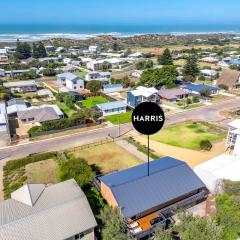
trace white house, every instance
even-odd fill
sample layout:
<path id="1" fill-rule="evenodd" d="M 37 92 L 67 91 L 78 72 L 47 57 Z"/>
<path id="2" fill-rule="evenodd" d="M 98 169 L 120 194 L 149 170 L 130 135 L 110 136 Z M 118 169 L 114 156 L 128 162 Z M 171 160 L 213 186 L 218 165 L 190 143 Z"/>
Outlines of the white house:
<path id="1" fill-rule="evenodd" d="M 103 60 L 92 60 L 88 62 L 87 63 L 87 68 L 94 71 L 100 70 L 104 65 L 106 68 L 107 69 L 111 68 L 111 64 L 105 59 L 101 59 Z"/>
<path id="2" fill-rule="evenodd" d="M 131 75 L 134 77 L 139 78 L 140 78 L 143 72 L 142 70 L 134 70 Z"/>
<path id="3" fill-rule="evenodd" d="M 0 56 L 6 56 L 7 54 L 7 50 L 5 49 L 0 49 Z"/>
<path id="4" fill-rule="evenodd" d="M 6 111 L 6 107 L 5 102 L 0 102 L 0 132 L 5 131 L 6 131 L 7 118 Z"/>
<path id="5" fill-rule="evenodd" d="M 103 89 L 104 93 L 109 93 L 122 91 L 123 89 L 123 88 L 122 84 L 107 84 L 103 86 Z"/>
<path id="6" fill-rule="evenodd" d="M 113 115 L 115 114 L 122 113 L 126 112 L 127 104 L 125 102 L 121 101 L 116 101 L 112 102 L 109 102 L 101 104 L 97 104 L 97 107 L 101 112 L 103 116 Z"/>
<path id="7" fill-rule="evenodd" d="M 206 69 L 202 69 L 204 70 L 200 70 L 200 72 L 203 76 L 207 77 L 211 77 L 209 78 L 214 77 L 216 76 L 218 72 L 216 70 Z"/>
<path id="8" fill-rule="evenodd" d="M 3 240 L 55 240 L 73 240 L 77 239 L 86 240 L 95 240 L 94 229 L 97 225 L 95 218 L 85 195 L 74 179 L 72 179 L 60 183 L 49 186 L 42 184 L 26 184 L 12 193 L 10 199 L 0 202 L 1 221 L 0 222 L 0 238 Z"/>
<path id="9" fill-rule="evenodd" d="M 233 155 L 239 155 L 240 157 L 240 119 L 236 119 L 228 124 L 229 127 L 228 134 L 226 142 L 226 146 L 232 149 L 233 149 Z"/>
<path id="10" fill-rule="evenodd" d="M 88 51 L 90 52 L 97 53 L 95 52 L 100 52 L 101 50 L 99 46 L 95 46 L 91 45 L 93 46 L 89 46 Z"/>
<path id="11" fill-rule="evenodd" d="M 65 73 L 64 73 L 57 75 L 57 80 L 58 84 L 62 87 L 66 87 L 72 90 L 77 90 L 84 89 L 84 80 L 81 78 L 71 73 L 67 72 Z"/>
<path id="12" fill-rule="evenodd" d="M 109 82 L 111 78 L 111 73 L 109 72 L 89 72 L 85 77 L 85 79 L 86 81 L 90 81 L 94 80 L 101 81 L 105 83 L 109 83 Z"/>
<path id="13" fill-rule="evenodd" d="M 131 54 L 127 57 L 132 58 L 139 58 L 143 56 L 143 53 L 141 52 L 136 52 Z"/>

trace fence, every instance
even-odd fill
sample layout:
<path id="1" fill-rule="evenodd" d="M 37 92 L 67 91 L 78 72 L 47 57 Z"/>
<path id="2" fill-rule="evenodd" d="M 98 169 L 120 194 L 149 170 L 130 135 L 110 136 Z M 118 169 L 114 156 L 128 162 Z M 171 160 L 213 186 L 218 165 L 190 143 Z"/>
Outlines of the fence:
<path id="1" fill-rule="evenodd" d="M 104 139 L 100 141 L 92 143 L 87 144 L 80 146 L 72 148 L 71 151 L 73 151 L 73 152 L 78 150 L 82 150 L 97 146 L 109 143 L 111 143 L 115 140 L 109 138 L 105 138 L 107 139 Z"/>

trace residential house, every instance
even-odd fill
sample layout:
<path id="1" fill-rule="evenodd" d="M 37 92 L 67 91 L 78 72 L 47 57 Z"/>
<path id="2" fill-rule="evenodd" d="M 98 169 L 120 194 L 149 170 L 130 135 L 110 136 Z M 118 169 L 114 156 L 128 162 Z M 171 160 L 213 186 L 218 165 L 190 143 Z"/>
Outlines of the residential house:
<path id="1" fill-rule="evenodd" d="M 46 51 L 49 53 L 54 52 L 55 51 L 55 47 L 51 45 L 46 45 L 48 46 L 45 46 Z"/>
<path id="2" fill-rule="evenodd" d="M 123 91 L 123 88 L 122 84 L 107 84 L 103 86 L 103 92 L 105 93 L 109 93 Z"/>
<path id="3" fill-rule="evenodd" d="M 95 46 L 91 45 L 90 47 L 89 45 L 88 51 L 94 53 L 100 52 L 101 50 L 99 46 Z"/>
<path id="4" fill-rule="evenodd" d="M 12 117 L 16 117 L 18 112 L 23 111 L 25 111 L 30 105 L 29 103 L 22 99 L 14 98 L 8 101 L 7 102 L 7 115 Z"/>
<path id="5" fill-rule="evenodd" d="M 218 86 L 223 85 L 227 86 L 230 89 L 239 88 L 240 86 L 240 71 L 233 70 L 227 69 L 228 70 L 223 70 L 223 71 L 220 77 L 217 81 L 217 84 Z"/>
<path id="6" fill-rule="evenodd" d="M 141 52 L 137 52 L 133 53 L 127 56 L 130 58 L 134 58 L 133 59 L 142 57 L 143 55 L 143 53 Z"/>
<path id="7" fill-rule="evenodd" d="M 0 77 L 5 77 L 5 70 L 4 69 L 0 69 Z"/>
<path id="8" fill-rule="evenodd" d="M 96 106 L 101 112 L 103 116 L 113 115 L 115 114 L 122 113 L 126 112 L 127 106 L 127 105 L 125 102 L 121 101 L 115 101 L 113 102 L 109 102 L 101 104 L 97 104 Z"/>
<path id="9" fill-rule="evenodd" d="M 233 154 L 236 155 L 240 155 L 240 119 L 236 119 L 228 124 L 229 127 L 228 134 L 226 142 L 226 146 L 231 149 L 233 150 Z"/>
<path id="10" fill-rule="evenodd" d="M 0 239 L 5 240 L 9 239 L 14 240 L 34 240 L 73 240 L 77 239 L 88 240 L 95 240 L 94 229 L 97 225 L 96 221 L 93 214 L 87 199 L 85 195 L 74 179 L 73 179 L 50 186 L 43 184 L 26 184 L 12 193 L 10 199 L 0 202 L 1 221 L 0 222 Z"/>
<path id="11" fill-rule="evenodd" d="M 171 101 L 169 102 L 174 102 L 178 101 L 182 99 L 189 98 L 187 97 L 191 96 L 191 91 L 187 89 L 177 88 L 173 88 L 171 89 L 160 89 L 162 90 L 158 91 L 158 94 L 162 100 Z"/>
<path id="12" fill-rule="evenodd" d="M 138 105 L 143 102 L 152 102 L 159 103 L 160 101 L 160 97 L 158 94 L 158 90 L 153 87 L 149 88 L 140 86 L 136 88 L 136 90 L 131 91 L 127 93 L 127 103 L 130 107 L 134 108 Z"/>
<path id="13" fill-rule="evenodd" d="M 149 176 L 148 173 L 148 167 L 147 163 L 142 164 L 131 168 L 96 177 L 94 182 L 104 198 L 110 206 L 120 208 L 121 213 L 127 222 L 129 230 L 130 236 L 135 239 L 146 239 L 151 236 L 151 234 L 156 226 L 160 224 L 165 227 L 173 213 L 180 209 L 187 208 L 205 200 L 208 192 L 205 185 L 193 171 L 185 162 L 169 157 L 164 157 L 157 160 L 151 161 L 149 167 Z"/>
<path id="14" fill-rule="evenodd" d="M 4 47 L 3 49 L 0 49 L 0 56 L 7 56 L 7 51 Z"/>
<path id="15" fill-rule="evenodd" d="M 217 64 L 219 61 L 219 59 L 215 57 L 205 57 L 201 59 L 200 60 L 200 61 L 206 63 Z"/>
<path id="16" fill-rule="evenodd" d="M 84 80 L 80 77 L 68 72 L 67 72 L 57 75 L 57 81 L 60 86 L 69 88 L 69 89 L 73 90 L 77 90 L 84 89 Z"/>
<path id="17" fill-rule="evenodd" d="M 28 123 L 35 124 L 40 124 L 44 122 L 49 121 L 56 120 L 64 117 L 64 113 L 61 111 L 57 105 L 42 105 L 40 106 L 34 106 L 30 107 L 23 111 L 18 111 L 17 114 L 19 120 L 24 124 L 30 124 Z"/>
<path id="18" fill-rule="evenodd" d="M 202 163 L 198 165 L 194 168 L 194 171 L 198 176 L 204 183 L 212 194 L 217 195 L 222 194 L 224 191 L 224 180 L 239 181 L 240 181 L 240 173 L 239 175 L 240 163 L 239 156 L 232 155 L 226 154 L 222 154 Z"/>
<path id="19" fill-rule="evenodd" d="M 105 59 L 101 59 L 103 60 L 92 60 L 87 63 L 87 68 L 93 71 L 97 71 L 103 69 L 103 68 L 108 69 L 109 69 L 113 66 Z"/>
<path id="20" fill-rule="evenodd" d="M 109 72 L 90 72 L 85 76 L 85 80 L 87 81 L 90 81 L 95 80 L 103 82 L 105 84 L 109 83 L 109 82 L 111 78 L 111 73 Z"/>
<path id="21" fill-rule="evenodd" d="M 59 63 L 63 62 L 63 61 L 62 57 L 46 57 L 44 58 L 39 58 L 38 60 L 41 62 L 55 63 Z"/>
<path id="22" fill-rule="evenodd" d="M 212 78 L 211 79 L 215 77 L 216 75 L 217 77 L 218 72 L 216 70 L 208 69 L 202 69 L 204 70 L 200 70 L 201 75 L 208 78 Z"/>
<path id="23" fill-rule="evenodd" d="M 140 78 L 143 72 L 143 70 L 134 70 L 131 75 L 134 77 L 139 78 Z"/>
<path id="24" fill-rule="evenodd" d="M 24 69 L 22 70 L 15 70 L 5 71 L 5 76 L 10 77 L 16 77 L 20 75 L 25 73 L 29 73 L 31 71 L 35 69 Z"/>
<path id="25" fill-rule="evenodd" d="M 204 84 L 194 84 L 185 82 L 184 86 L 182 87 L 189 90 L 194 95 L 200 95 L 202 91 L 207 90 L 208 90 L 212 93 L 210 94 L 215 94 L 219 92 L 221 90 L 218 87 L 206 85 Z"/>
<path id="26" fill-rule="evenodd" d="M 8 56 L 0 56 L 0 65 L 8 64 L 9 63 L 8 60 Z"/>
<path id="27" fill-rule="evenodd" d="M 21 93 L 36 92 L 37 90 L 37 86 L 35 82 L 36 81 L 30 80 L 26 81 L 18 81 L 4 82 L 3 85 L 6 88 L 10 89 L 12 93 Z"/>
<path id="28" fill-rule="evenodd" d="M 7 119 L 6 106 L 5 102 L 0 102 L 0 132 L 6 131 L 7 129 Z"/>

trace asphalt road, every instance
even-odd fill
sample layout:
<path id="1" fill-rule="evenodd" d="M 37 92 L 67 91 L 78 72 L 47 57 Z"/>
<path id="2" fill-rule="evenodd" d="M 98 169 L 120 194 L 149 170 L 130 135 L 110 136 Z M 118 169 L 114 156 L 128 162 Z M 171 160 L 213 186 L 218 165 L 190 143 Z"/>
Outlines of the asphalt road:
<path id="1" fill-rule="evenodd" d="M 0 160 L 2 160 L 2 163 L 10 159 L 14 159 L 26 156 L 33 153 L 51 151 L 69 148 L 93 142 L 106 138 L 110 135 L 114 137 L 118 136 L 118 126 L 109 127 L 93 130 L 86 132 L 76 133 L 76 134 L 49 139 L 39 141 L 31 142 L 24 144 L 8 147 L 0 149 Z M 230 109 L 240 104 L 240 99 L 233 99 L 213 105 L 178 113 L 177 114 L 169 115 L 166 119 L 166 125 L 171 124 L 188 120 L 202 120 L 212 122 L 216 122 L 224 120 L 224 117 L 219 114 L 219 112 L 226 109 Z M 133 129 L 132 124 L 125 124 L 121 126 L 121 135 L 132 130 Z"/>

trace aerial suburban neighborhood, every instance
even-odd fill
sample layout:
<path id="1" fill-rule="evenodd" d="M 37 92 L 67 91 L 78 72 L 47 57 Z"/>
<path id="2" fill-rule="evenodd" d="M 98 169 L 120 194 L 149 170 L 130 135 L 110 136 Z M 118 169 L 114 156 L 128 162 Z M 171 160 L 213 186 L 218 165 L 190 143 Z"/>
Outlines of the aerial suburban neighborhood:
<path id="1" fill-rule="evenodd" d="M 235 21 L 239 14 L 240 3 L 227 4 L 224 9 L 224 1 L 174 1 L 170 3 L 166 1 L 105 1 L 54 1 L 42 0 L 34 3 L 10 0 L 1 3 L 0 26 L 0 240 L 216 240 L 240 240 L 240 36 L 239 21 Z M 221 17 L 222 23 L 216 23 Z"/>

